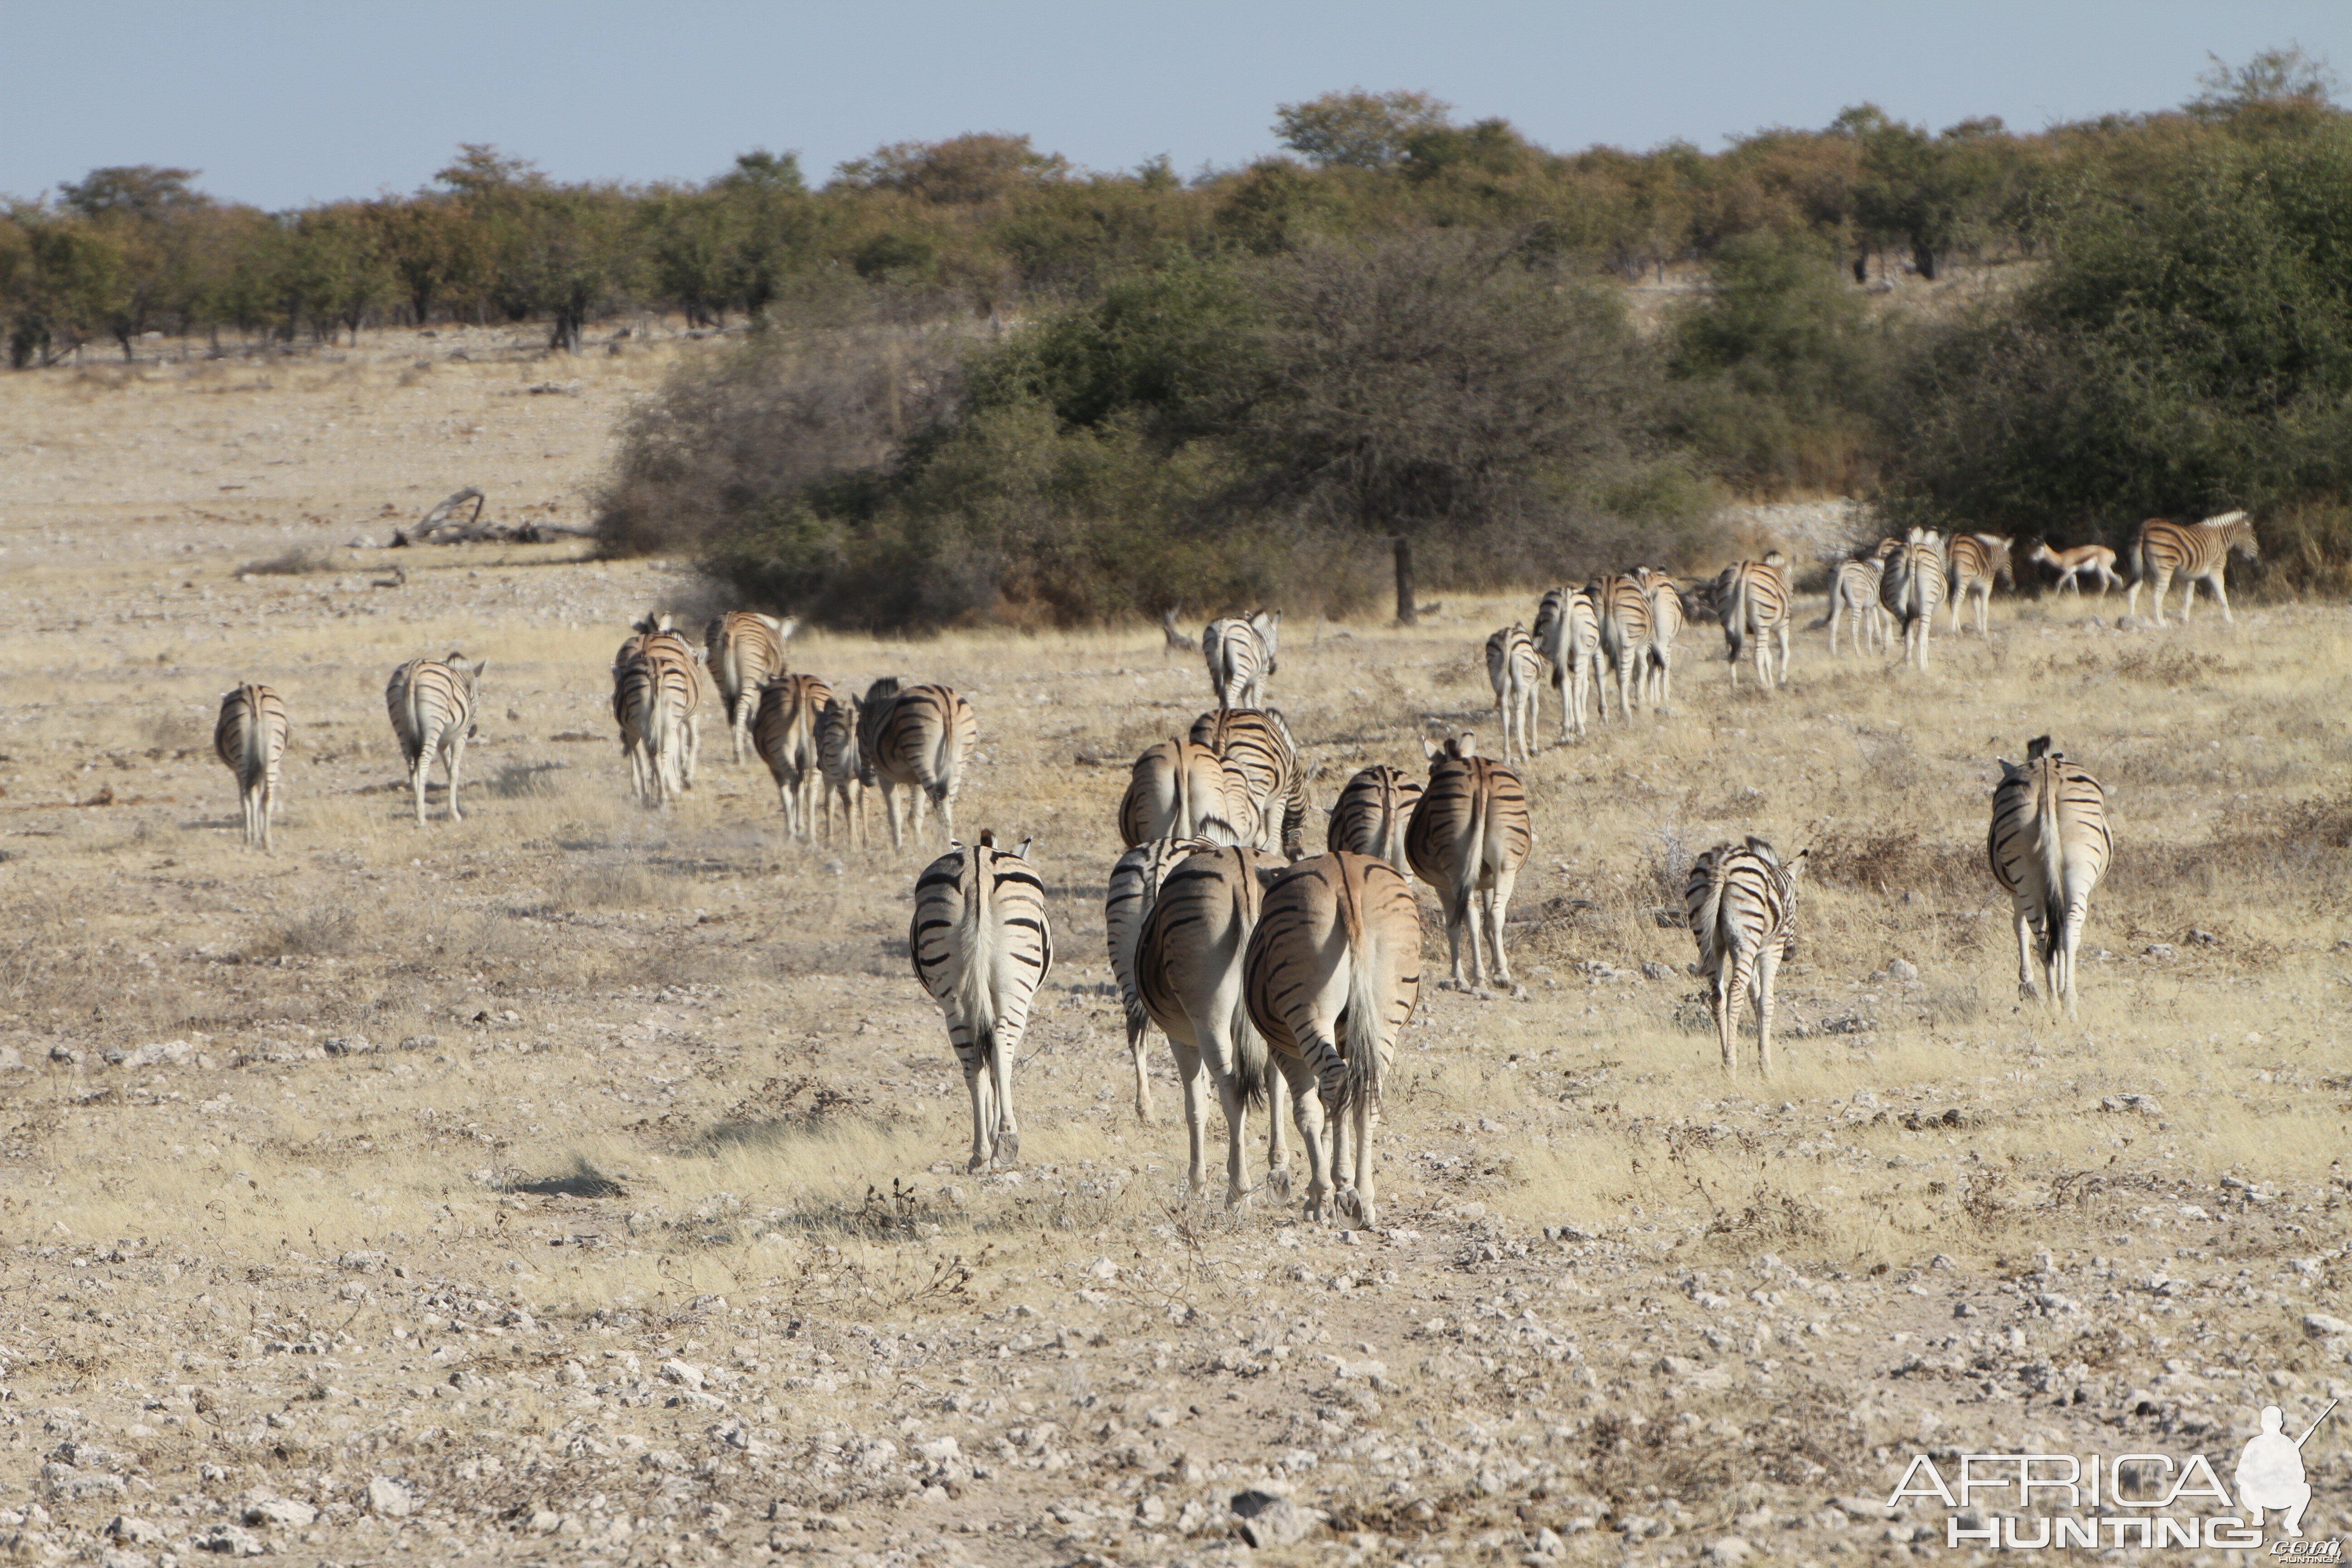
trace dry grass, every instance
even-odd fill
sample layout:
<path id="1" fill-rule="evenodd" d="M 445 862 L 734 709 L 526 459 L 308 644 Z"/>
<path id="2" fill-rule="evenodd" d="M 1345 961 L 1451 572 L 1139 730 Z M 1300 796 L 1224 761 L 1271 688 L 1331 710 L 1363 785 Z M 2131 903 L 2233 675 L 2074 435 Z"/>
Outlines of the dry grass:
<path id="1" fill-rule="evenodd" d="M 44 1500 L 63 1545 L 129 1506 L 193 1532 L 247 1488 L 331 1504 L 312 1553 L 414 1552 L 449 1530 L 495 1552 L 593 1555 L 585 1531 L 619 1511 L 682 1552 L 739 1554 L 764 1542 L 774 1501 L 787 1545 L 913 1546 L 970 1523 L 980 1561 L 1063 1562 L 1117 1535 L 1132 1561 L 1191 1553 L 1176 1515 L 1309 1451 L 1318 1468 L 1282 1473 L 1382 1554 L 1514 1550 L 1520 1532 L 1644 1515 L 1719 1532 L 1893 1484 L 1883 1458 L 1935 1427 L 1990 1445 L 2102 1415 L 2187 1339 L 2205 1363 L 2323 1373 L 2293 1319 L 2328 1282 L 2286 1263 L 2340 1251 L 2347 748 L 2335 690 L 2352 628 L 2337 609 L 2276 607 L 2158 637 L 2095 630 L 2042 605 L 1998 604 L 1992 644 L 1940 636 L 1928 678 L 1801 651 L 1790 693 L 1731 692 L 1707 627 L 1693 629 L 1674 715 L 1543 752 L 1527 771 L 1538 836 L 1511 935 L 1528 1003 L 1429 992 L 1403 1041 L 1381 1134 L 1385 1235 L 1312 1231 L 1267 1196 L 1238 1213 L 1185 1200 L 1174 1082 L 1159 1068 L 1160 1125 L 1133 1124 L 1098 905 L 1123 759 L 1199 710 L 1204 680 L 1156 634 L 796 640 L 793 664 L 848 681 L 914 670 L 971 694 L 983 733 L 959 822 L 1037 840 L 1061 955 L 1021 1069 L 1022 1178 L 964 1175 L 965 1096 L 935 1017 L 905 970 L 904 894 L 920 857 L 787 844 L 764 773 L 732 767 L 712 721 L 694 795 L 660 816 L 630 805 L 603 676 L 627 618 L 694 592 L 678 575 L 521 550 L 404 552 L 403 586 L 371 586 L 375 568 L 240 580 L 243 563 L 331 542 L 392 497 L 526 487 L 550 450 L 574 484 L 646 361 L 586 362 L 583 398 L 501 397 L 517 367 L 442 363 L 420 389 L 395 357 L 353 369 L 0 383 L 17 442 L 0 455 L 12 618 L 0 727 L 0 1038 L 26 1065 L 0 1075 L 0 1332 L 17 1403 L 142 1458 L 155 1497 Z M 2010 917 L 1980 864 L 1992 761 L 2047 730 L 2112 787 L 2121 849 L 2092 912 L 2078 1023 L 2015 1002 Z M 1335 791 L 1356 765 L 1412 760 L 1427 726 L 1492 727 L 1477 640 L 1527 605 L 1454 599 L 1436 625 L 1294 627 L 1275 694 Z M 1692 852 L 1748 831 L 1813 851 L 1776 1078 L 1725 1079 L 1693 1018 L 1688 937 L 1656 923 Z M 392 664 L 453 647 L 491 661 L 458 822 L 413 826 L 381 704 Z M 248 855 L 207 731 L 218 692 L 248 675 L 279 687 L 295 723 L 278 852 Z M 1933 1338 L 1959 1332 L 2014 1361 L 2081 1362 L 2094 1405 L 1960 1405 L 1974 1384 L 1883 1379 Z M 1950 1313 L 2010 1281 L 2094 1299 L 2093 1268 L 2252 1279 L 2193 1308 L 2137 1293 L 1993 1341 Z M 825 1447 L 945 1434 L 996 1468 L 931 1499 L 895 1471 L 828 1475 Z M 166 500 L 221 446 L 304 454 L 226 523 Z M 650 1369 L 668 1356 L 743 1370 L 723 1414 L 682 1405 Z M 420 1523 L 353 1522 L 355 1487 L 404 1473 L 429 1503 Z M 1663 1351 L 1722 1371 L 1697 1403 L 1653 1366 Z M 1382 1362 L 1380 1385 L 1336 1377 L 1324 1355 Z M 58 1436 L 13 1444 L 22 1489 Z M 1579 1352 L 1505 1332 L 1525 1312 Z M 1110 1524 L 1164 1495 L 1167 1523 Z M 85 473 L 108 441 L 141 459 Z M 535 1545 L 538 1514 L 579 1525 Z"/>

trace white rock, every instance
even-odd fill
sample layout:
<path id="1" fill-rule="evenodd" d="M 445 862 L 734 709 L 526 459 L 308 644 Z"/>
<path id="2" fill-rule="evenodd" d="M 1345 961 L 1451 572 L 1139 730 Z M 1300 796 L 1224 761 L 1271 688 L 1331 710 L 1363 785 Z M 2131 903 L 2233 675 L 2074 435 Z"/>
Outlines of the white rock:
<path id="1" fill-rule="evenodd" d="M 2302 1321 L 2305 1332 L 2315 1338 L 2322 1339 L 2352 1336 L 2352 1323 L 2328 1314 L 2314 1312 L 2305 1316 Z"/>
<path id="2" fill-rule="evenodd" d="M 1097 1281 L 1108 1282 L 1117 1279 L 1119 1271 L 1118 1266 L 1106 1257 L 1099 1257 L 1086 1269 L 1086 1277 Z"/>
<path id="3" fill-rule="evenodd" d="M 367 1509 L 372 1513 L 382 1518 L 405 1518 L 413 1511 L 414 1503 L 413 1497 L 406 1484 L 390 1478 L 378 1476 L 371 1479 L 366 1489 Z"/>
<path id="4" fill-rule="evenodd" d="M 1752 1549 L 1745 1539 L 1736 1536 L 1727 1536 L 1714 1541 L 1704 1549 L 1702 1555 L 1709 1563 L 1727 1564 L 1741 1563 L 1750 1555 Z"/>
<path id="5" fill-rule="evenodd" d="M 243 1515 L 243 1522 L 248 1525 L 268 1525 L 282 1529 L 305 1529 L 316 1521 L 319 1510 L 310 1505 L 295 1500 L 279 1498 L 265 1498 L 247 1506 Z"/>
<path id="6" fill-rule="evenodd" d="M 672 1358 L 660 1363 L 659 1373 L 667 1382 L 699 1391 L 707 1382 L 707 1374 L 703 1369 L 679 1359 Z"/>

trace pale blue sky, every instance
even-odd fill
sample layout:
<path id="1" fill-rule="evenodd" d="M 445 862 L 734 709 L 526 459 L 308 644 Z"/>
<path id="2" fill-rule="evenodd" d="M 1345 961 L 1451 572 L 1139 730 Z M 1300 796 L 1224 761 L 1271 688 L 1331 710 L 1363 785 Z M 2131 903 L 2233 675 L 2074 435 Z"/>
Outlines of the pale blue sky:
<path id="1" fill-rule="evenodd" d="M 272 207 L 423 185 L 461 142 L 490 142 L 566 179 L 704 179 L 754 145 L 799 151 L 813 179 L 885 142 L 1010 129 L 1093 168 L 1127 168 L 1165 152 L 1186 174 L 1271 151 L 1274 107 L 1339 87 L 1422 88 L 1453 102 L 1464 119 L 1499 114 L 1556 150 L 1604 142 L 1639 149 L 1681 136 L 1707 148 L 1767 124 L 1818 126 L 1861 100 L 1934 128 L 1990 112 L 2018 127 L 2181 102 L 2210 52 L 2234 61 L 2294 38 L 2352 76 L 2352 6 L 2339 0 L 2167 4 L 2158 0 L 1805 0 L 1801 3 L 1452 1 L 1193 0 L 1182 5 L 875 1 L 855 5 L 406 0 L 400 4 L 267 0 L 0 0 L 0 193 L 28 196 L 101 164 L 151 163 L 196 167 L 209 192 Z"/>

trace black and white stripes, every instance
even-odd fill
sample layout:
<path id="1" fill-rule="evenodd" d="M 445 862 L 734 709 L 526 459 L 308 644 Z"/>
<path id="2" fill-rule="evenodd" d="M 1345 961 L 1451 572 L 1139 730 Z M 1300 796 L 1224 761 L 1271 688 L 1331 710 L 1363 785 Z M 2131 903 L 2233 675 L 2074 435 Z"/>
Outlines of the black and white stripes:
<path id="1" fill-rule="evenodd" d="M 908 940 L 913 973 L 941 1010 L 971 1098 L 973 1129 L 970 1169 L 976 1172 L 1017 1160 L 1020 1138 L 1011 1096 L 1013 1067 L 1038 991 L 1053 963 L 1052 940 L 1044 884 L 1027 862 L 1027 843 L 1010 852 L 995 848 L 992 832 L 982 832 L 976 846 L 957 845 L 925 868 L 917 880 Z"/>

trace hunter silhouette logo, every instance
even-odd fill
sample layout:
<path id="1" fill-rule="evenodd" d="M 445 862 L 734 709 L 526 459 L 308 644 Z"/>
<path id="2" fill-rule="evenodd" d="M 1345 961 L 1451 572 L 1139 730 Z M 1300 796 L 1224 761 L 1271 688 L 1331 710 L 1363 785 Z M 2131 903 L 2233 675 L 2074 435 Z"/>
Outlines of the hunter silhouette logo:
<path id="1" fill-rule="evenodd" d="M 1916 1454 L 1886 1505 L 1900 1508 L 1905 1499 L 1934 1500 L 1945 1506 L 1947 1547 L 1976 1546 L 2001 1551 L 2163 1548 L 2243 1550 L 2262 1546 L 2265 1516 L 2274 1516 L 2281 1536 L 2266 1555 L 2283 1562 L 2340 1562 L 2338 1541 L 2305 1541 L 2301 1523 L 2313 1497 L 2302 1449 L 2337 1405 L 2332 1399 L 2298 1437 L 2289 1436 L 2281 1406 L 2263 1407 L 2259 1430 L 2242 1445 L 2229 1488 L 2204 1454 L 1964 1453 L 1944 1460 L 1958 1468 L 1948 1479 L 1928 1454 Z"/>
<path id="2" fill-rule="evenodd" d="M 2287 1538 L 2302 1538 L 2301 1519 L 2312 1495 L 2303 1463 L 2302 1447 L 2338 1403 L 2333 1399 L 2299 1438 L 2288 1439 L 2284 1431 L 2284 1411 L 2277 1405 L 2266 1405 L 2261 1414 L 2261 1432 L 2248 1441 L 2241 1454 L 2234 1474 L 2240 1506 L 2248 1512 L 2252 1528 L 2262 1529 L 2264 1510 L 2283 1512 L 2281 1526 Z"/>

